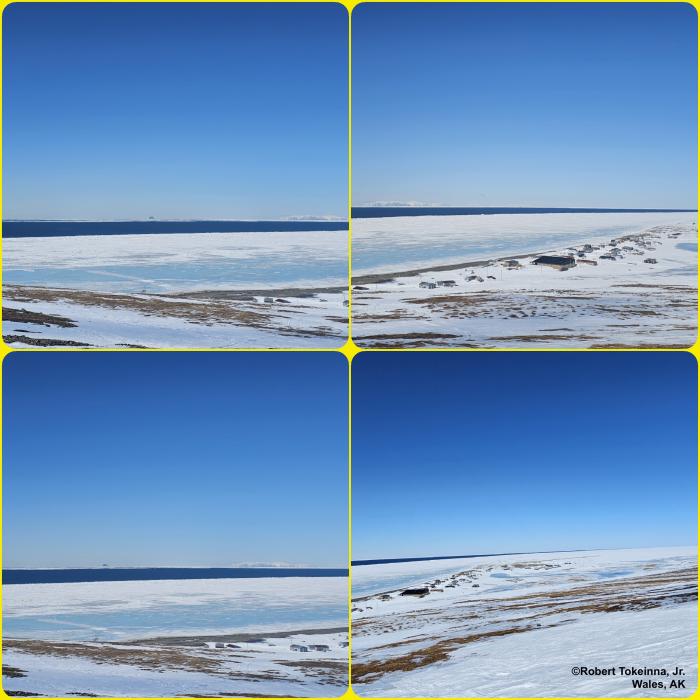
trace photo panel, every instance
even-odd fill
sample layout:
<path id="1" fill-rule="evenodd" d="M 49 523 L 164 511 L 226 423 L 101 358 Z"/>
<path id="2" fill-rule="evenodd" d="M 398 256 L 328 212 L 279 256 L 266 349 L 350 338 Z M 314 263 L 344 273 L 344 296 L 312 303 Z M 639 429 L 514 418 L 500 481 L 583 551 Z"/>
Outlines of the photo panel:
<path id="1" fill-rule="evenodd" d="M 501 3 L 371 3 L 359 4 L 352 12 L 353 244 L 352 337 L 360 347 L 555 348 L 687 348 L 696 342 L 697 328 L 697 11 L 690 3 Z"/>
<path id="2" fill-rule="evenodd" d="M 362 353 L 353 361 L 352 568 L 352 687 L 363 697 L 689 697 L 697 688 L 697 363 L 689 353 L 594 352 L 566 353 L 417 353 Z"/>
<path id="3" fill-rule="evenodd" d="M 3 573 L 3 690 L 10 695 L 60 697 L 337 697 L 348 688 L 348 365 L 340 353 L 225 353 L 13 352 L 4 360 Z"/>
<path id="4" fill-rule="evenodd" d="M 23 2 L 10 4 L 3 13 L 4 92 L 3 339 L 12 347 L 339 348 L 348 336 L 348 11 L 338 3 Z"/>

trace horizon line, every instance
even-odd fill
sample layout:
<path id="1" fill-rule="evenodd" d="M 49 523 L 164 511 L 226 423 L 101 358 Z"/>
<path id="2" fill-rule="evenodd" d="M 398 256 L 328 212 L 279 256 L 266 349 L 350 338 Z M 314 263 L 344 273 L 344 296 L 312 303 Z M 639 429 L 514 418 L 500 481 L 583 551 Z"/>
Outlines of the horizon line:
<path id="1" fill-rule="evenodd" d="M 507 556 L 531 554 L 544 554 L 607 551 L 613 551 L 629 549 L 647 549 L 668 548 L 691 547 L 698 548 L 698 543 L 692 544 L 682 544 L 628 547 L 607 547 L 585 548 L 554 550 L 549 550 L 513 552 L 504 552 L 473 554 L 414 557 L 392 558 L 362 559 L 352 560 L 350 565 L 355 566 L 370 565 L 384 563 L 404 563 L 420 561 L 446 560 L 455 559 L 487 557 L 498 556 Z"/>
<path id="2" fill-rule="evenodd" d="M 611 211 L 634 212 L 697 212 L 699 207 L 613 207 L 587 206 L 583 205 L 575 206 L 520 205 L 468 205 L 418 204 L 400 203 L 392 204 L 364 203 L 362 204 L 353 204 L 350 209 L 405 209 L 409 210 L 416 209 L 531 209 L 535 210 L 544 209 L 567 211 Z"/>

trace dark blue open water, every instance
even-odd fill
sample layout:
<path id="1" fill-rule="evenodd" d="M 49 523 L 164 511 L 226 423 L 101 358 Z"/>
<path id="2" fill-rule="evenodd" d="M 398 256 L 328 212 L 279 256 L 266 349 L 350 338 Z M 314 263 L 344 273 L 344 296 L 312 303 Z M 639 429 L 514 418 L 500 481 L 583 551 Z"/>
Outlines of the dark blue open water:
<path id="1" fill-rule="evenodd" d="M 134 581 L 159 580 L 251 578 L 304 577 L 324 577 L 347 576 L 349 571 L 342 569 L 299 568 L 280 568 L 274 567 L 260 568 L 119 568 L 105 567 L 94 569 L 3 569 L 3 584 L 59 583 L 93 582 L 98 581 Z"/>
<path id="2" fill-rule="evenodd" d="M 355 560 L 351 562 L 353 566 L 395 563 L 417 562 L 424 561 L 445 560 L 469 558 L 477 558 L 495 556 L 505 556 L 525 554 L 571 553 L 577 552 L 586 550 L 550 550 L 542 552 L 504 552 L 439 556 L 377 559 Z"/>
<path id="3" fill-rule="evenodd" d="M 105 235 L 146 234 L 258 232 L 278 232 L 348 230 L 348 223 L 344 221 L 219 221 L 213 220 L 183 221 L 61 221 L 13 221 L 3 221 L 2 230 L 3 236 L 9 238 Z"/>

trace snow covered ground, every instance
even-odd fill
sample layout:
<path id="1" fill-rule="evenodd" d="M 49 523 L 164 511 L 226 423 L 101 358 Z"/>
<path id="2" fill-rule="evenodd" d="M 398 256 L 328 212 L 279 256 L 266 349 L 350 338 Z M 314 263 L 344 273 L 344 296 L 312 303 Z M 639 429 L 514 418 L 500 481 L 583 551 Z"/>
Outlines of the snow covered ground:
<path id="1" fill-rule="evenodd" d="M 410 217 L 410 227 L 403 231 L 397 219 L 359 220 L 353 223 L 353 338 L 361 347 L 588 347 L 623 346 L 688 347 L 695 342 L 697 327 L 697 228 L 695 214 L 654 215 L 657 221 L 666 221 L 649 227 L 653 215 L 552 214 L 451 217 Z M 368 258 L 372 231 L 368 222 L 381 222 L 381 228 L 396 226 L 391 236 L 380 228 L 378 262 L 386 259 L 388 242 L 396 243 L 396 263 L 358 266 L 358 259 Z M 575 256 L 578 265 L 565 271 L 530 264 L 541 254 Z M 510 269 L 507 261 L 514 258 L 518 262 Z M 425 284 L 436 284 L 436 288 L 421 288 Z M 613 252 L 614 259 L 600 258 Z"/>
<path id="2" fill-rule="evenodd" d="M 304 231 L 294 232 L 159 234 L 10 238 L 3 241 L 4 335 L 8 343 L 18 347 L 76 345 L 103 347 L 129 346 L 202 348 L 215 347 L 340 347 L 347 339 L 347 231 Z"/>
<path id="3" fill-rule="evenodd" d="M 347 688 L 347 581 L 344 577 L 296 578 L 208 579 L 3 585 L 3 688 L 8 691 L 57 696 L 83 693 L 104 696 L 246 695 L 337 696 Z M 327 646 L 321 649 L 293 650 L 291 644 Z"/>
<path id="4" fill-rule="evenodd" d="M 4 286 L 3 333 L 6 342 L 14 347 L 61 346 L 176 348 L 338 348 L 347 341 L 348 316 L 347 295 L 342 292 L 312 292 L 308 297 L 255 294 L 251 296 L 227 298 L 214 291 L 211 295 L 183 296 L 96 293 L 54 288 Z"/>
<path id="5" fill-rule="evenodd" d="M 73 695 L 89 695 L 101 697 L 250 696 L 316 697 L 339 696 L 347 689 L 347 634 L 343 632 L 298 633 L 284 637 L 259 637 L 251 642 L 224 636 L 218 641 L 191 639 L 178 645 L 168 641 L 151 640 L 132 643 L 68 643 L 19 640 L 6 642 L 3 652 L 3 687 L 6 692 L 62 697 Z M 327 650 L 293 651 L 292 644 L 326 645 Z"/>
<path id="6" fill-rule="evenodd" d="M 386 697 L 456 697 L 477 696 L 492 697 L 603 696 L 626 697 L 691 696 L 697 684 L 697 561 L 695 548 L 677 548 L 593 551 L 545 554 L 507 555 L 353 567 L 353 687 L 359 695 Z M 669 674 L 682 667 L 681 675 L 623 675 L 622 667 L 665 670 Z M 634 687 L 633 680 L 664 683 L 664 687 Z M 615 673 L 593 675 L 596 669 L 615 668 Z M 684 687 L 671 687 L 672 680 L 684 680 Z M 408 589 L 417 589 L 418 595 L 401 595 Z M 582 665 L 591 671 L 576 675 Z"/>

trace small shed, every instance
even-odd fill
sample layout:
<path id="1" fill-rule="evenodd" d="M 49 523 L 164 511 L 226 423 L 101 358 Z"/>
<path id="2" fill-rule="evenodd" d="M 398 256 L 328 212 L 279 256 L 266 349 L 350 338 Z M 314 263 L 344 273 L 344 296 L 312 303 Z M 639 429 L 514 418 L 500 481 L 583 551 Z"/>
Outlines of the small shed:
<path id="1" fill-rule="evenodd" d="M 518 269 L 522 267 L 521 263 L 517 260 L 508 260 L 503 263 L 503 266 L 507 269 Z"/>
<path id="2" fill-rule="evenodd" d="M 644 261 L 644 263 L 653 264 L 657 264 L 657 259 L 653 258 L 645 258 Z"/>
<path id="3" fill-rule="evenodd" d="M 290 649 L 291 651 L 302 652 L 309 652 L 309 648 L 307 645 L 297 644 L 292 644 L 290 645 Z"/>
<path id="4" fill-rule="evenodd" d="M 424 282 L 420 282 L 419 286 L 420 288 L 429 289 L 434 289 L 438 286 L 435 282 L 427 281 L 422 281 Z"/>

